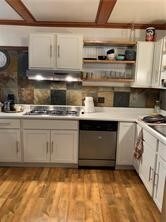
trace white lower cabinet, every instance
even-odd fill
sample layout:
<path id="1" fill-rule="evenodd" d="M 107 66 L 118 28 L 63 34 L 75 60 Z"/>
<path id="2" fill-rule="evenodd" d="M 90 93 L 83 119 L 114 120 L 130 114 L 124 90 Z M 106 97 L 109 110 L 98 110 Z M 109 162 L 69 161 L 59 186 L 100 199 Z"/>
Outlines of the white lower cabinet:
<path id="1" fill-rule="evenodd" d="M 140 160 L 139 175 L 148 191 L 150 194 L 151 196 L 153 192 L 153 187 L 154 175 L 155 165 L 156 151 L 153 150 L 150 145 L 145 142 L 144 143 L 144 150 L 141 161 Z"/>
<path id="2" fill-rule="evenodd" d="M 49 162 L 50 158 L 50 148 L 49 150 L 50 142 L 50 132 L 47 130 L 24 130 L 23 132 L 24 150 L 24 161 L 27 162 Z"/>
<path id="3" fill-rule="evenodd" d="M 21 161 L 21 153 L 20 136 L 20 130 L 18 129 L 0 129 L 0 162 L 17 162 Z"/>
<path id="4" fill-rule="evenodd" d="M 160 143 L 159 141 L 159 150 L 158 154 L 157 165 L 155 174 L 154 189 L 154 197 L 153 197 L 155 202 L 161 212 L 163 202 L 164 190 L 165 183 L 166 177 L 166 144 Z"/>
<path id="5" fill-rule="evenodd" d="M 151 196 L 153 195 L 153 194 L 154 174 L 155 170 L 157 154 L 156 155 L 157 149 L 157 139 L 148 132 L 147 131 L 143 129 L 143 153 L 140 161 L 139 170 L 139 175 L 142 180 L 144 184 Z"/>
<path id="6" fill-rule="evenodd" d="M 67 163 L 76 164 L 78 161 L 78 121 L 56 120 L 33 120 L 35 121 L 23 120 L 23 133 L 24 155 L 24 162 L 29 162 L 29 163 L 33 162 L 40 163 L 44 162 L 51 163 L 58 163 L 69 164 Z"/>
<path id="7" fill-rule="evenodd" d="M 165 144 L 161 142 L 156 138 L 150 134 L 147 130 L 143 129 L 143 141 L 144 139 L 143 146 L 144 151 L 140 161 L 136 161 L 134 162 L 139 164 L 133 166 L 136 167 L 134 168 L 139 167 L 136 169 L 138 173 L 150 195 L 151 195 L 157 206 L 160 211 L 162 210 L 162 206 L 164 193 L 164 189 L 166 178 L 166 144 Z M 142 128 L 137 123 L 137 129 L 136 136 L 138 136 L 140 131 Z"/>
<path id="8" fill-rule="evenodd" d="M 134 147 L 135 129 L 135 123 L 125 122 L 120 122 L 119 124 L 118 133 L 117 150 L 116 161 L 116 165 L 121 166 L 119 165 L 126 166 L 132 166 L 133 162 L 133 155 Z"/>
<path id="9" fill-rule="evenodd" d="M 78 157 L 77 152 L 78 148 L 78 135 L 76 131 L 62 130 L 63 131 L 53 130 L 51 132 L 51 162 L 62 163 L 77 163 L 78 161 Z"/>

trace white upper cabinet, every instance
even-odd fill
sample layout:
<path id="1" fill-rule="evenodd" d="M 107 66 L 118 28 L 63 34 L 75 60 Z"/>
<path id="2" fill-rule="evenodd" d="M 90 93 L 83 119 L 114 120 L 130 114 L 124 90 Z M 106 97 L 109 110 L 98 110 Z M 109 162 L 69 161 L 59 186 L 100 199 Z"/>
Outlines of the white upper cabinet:
<path id="1" fill-rule="evenodd" d="M 160 41 L 155 42 L 154 55 L 153 70 L 152 87 L 157 88 L 162 88 L 163 86 L 163 81 L 166 80 L 166 36 L 165 38 L 158 40 Z"/>
<path id="2" fill-rule="evenodd" d="M 57 34 L 57 68 L 62 69 L 66 69 L 81 70 L 82 68 L 82 63 L 83 45 L 83 40 L 82 36 L 77 35 L 63 34 Z"/>
<path id="3" fill-rule="evenodd" d="M 152 87 L 158 87 L 160 83 L 160 78 L 161 68 L 162 52 L 163 43 L 163 39 L 160 40 L 156 42 L 155 41 L 154 52 L 154 57 L 153 68 L 152 83 Z"/>
<path id="4" fill-rule="evenodd" d="M 135 80 L 133 86 L 134 87 L 151 87 L 152 71 L 153 58 L 154 46 L 154 42 L 150 42 L 140 41 L 137 44 L 137 54 L 136 63 L 135 76 Z"/>
<path id="5" fill-rule="evenodd" d="M 82 58 L 83 44 L 83 40 L 82 36 L 78 35 L 66 34 L 58 34 L 50 33 L 52 34 L 39 33 L 35 33 L 30 35 L 29 44 L 29 68 L 32 69 L 58 69 L 81 70 L 82 68 Z"/>
<path id="6" fill-rule="evenodd" d="M 56 64 L 55 53 L 56 52 L 55 47 L 55 35 L 53 34 L 46 34 L 40 33 L 38 34 L 34 33 L 36 34 L 31 34 L 29 40 L 29 68 L 34 69 L 38 68 L 39 69 L 51 69 L 55 68 Z"/>

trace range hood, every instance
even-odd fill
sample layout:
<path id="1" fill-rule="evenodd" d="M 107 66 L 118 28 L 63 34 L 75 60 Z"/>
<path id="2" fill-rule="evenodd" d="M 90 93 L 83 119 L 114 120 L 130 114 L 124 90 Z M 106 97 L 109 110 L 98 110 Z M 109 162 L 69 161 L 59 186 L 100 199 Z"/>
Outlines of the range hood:
<path id="1" fill-rule="evenodd" d="M 31 80 L 35 80 L 40 81 L 44 80 L 53 81 L 57 81 L 74 82 L 80 82 L 82 81 L 81 76 L 81 72 L 72 71 L 72 72 L 57 71 L 49 70 L 34 70 L 30 69 L 32 70 L 27 70 L 26 73 L 27 78 Z"/>

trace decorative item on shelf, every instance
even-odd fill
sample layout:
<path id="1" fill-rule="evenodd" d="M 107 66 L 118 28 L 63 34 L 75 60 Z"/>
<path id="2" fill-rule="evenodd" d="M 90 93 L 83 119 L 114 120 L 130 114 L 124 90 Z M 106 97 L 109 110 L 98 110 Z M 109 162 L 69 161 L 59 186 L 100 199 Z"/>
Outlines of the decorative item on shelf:
<path id="1" fill-rule="evenodd" d="M 132 42 L 136 41 L 135 40 L 135 28 L 133 23 L 131 26 L 129 40 Z"/>
<path id="2" fill-rule="evenodd" d="M 153 27 L 150 27 L 146 28 L 146 35 L 145 40 L 148 41 L 155 41 L 155 28 Z"/>
<path id="3" fill-rule="evenodd" d="M 132 49 L 129 49 L 125 50 L 125 59 L 131 61 L 135 61 L 136 59 L 136 51 Z"/>
<path id="4" fill-rule="evenodd" d="M 107 58 L 107 56 L 103 55 L 99 55 L 98 58 L 98 60 L 106 60 Z"/>
<path id="5" fill-rule="evenodd" d="M 111 49 L 107 51 L 107 59 L 110 60 L 114 60 L 115 58 L 115 49 Z"/>
<path id="6" fill-rule="evenodd" d="M 0 71 L 2 71 L 6 69 L 10 63 L 10 57 L 7 50 L 1 49 L 0 50 Z"/>
<path id="7" fill-rule="evenodd" d="M 121 61 L 125 60 L 125 55 L 123 54 L 119 54 L 116 56 L 116 60 L 120 60 Z"/>
<path id="8" fill-rule="evenodd" d="M 155 114 L 159 114 L 160 112 L 160 101 L 158 100 L 155 101 L 154 112 Z"/>

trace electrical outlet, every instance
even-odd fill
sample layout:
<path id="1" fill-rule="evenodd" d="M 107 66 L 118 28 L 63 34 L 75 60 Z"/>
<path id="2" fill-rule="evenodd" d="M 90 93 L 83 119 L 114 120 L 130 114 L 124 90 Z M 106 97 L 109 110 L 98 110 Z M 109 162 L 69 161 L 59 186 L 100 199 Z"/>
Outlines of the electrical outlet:
<path id="1" fill-rule="evenodd" d="M 103 97 L 98 97 L 98 98 L 97 102 L 100 103 L 104 103 L 105 102 L 105 98 Z"/>

